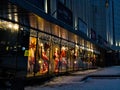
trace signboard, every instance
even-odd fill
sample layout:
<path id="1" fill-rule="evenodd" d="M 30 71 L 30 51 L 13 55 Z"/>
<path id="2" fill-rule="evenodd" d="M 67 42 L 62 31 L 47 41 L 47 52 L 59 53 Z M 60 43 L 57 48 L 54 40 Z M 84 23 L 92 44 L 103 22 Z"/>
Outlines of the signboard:
<path id="1" fill-rule="evenodd" d="M 78 30 L 79 30 L 85 34 L 87 35 L 87 25 L 82 19 L 78 18 Z"/>
<path id="2" fill-rule="evenodd" d="M 65 6 L 65 5 L 58 1 L 57 4 L 57 19 L 58 19 L 64 22 L 69 25 L 73 26 L 73 16 L 71 10 Z"/>

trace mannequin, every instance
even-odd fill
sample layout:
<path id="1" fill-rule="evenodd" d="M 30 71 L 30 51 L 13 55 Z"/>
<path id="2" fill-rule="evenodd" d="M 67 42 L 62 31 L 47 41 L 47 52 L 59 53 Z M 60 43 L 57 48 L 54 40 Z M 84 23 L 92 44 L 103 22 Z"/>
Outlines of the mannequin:
<path id="1" fill-rule="evenodd" d="M 34 68 L 35 61 L 35 57 L 36 45 L 36 38 L 30 38 L 29 52 L 28 61 L 28 70 L 31 74 L 33 72 Z"/>
<path id="2" fill-rule="evenodd" d="M 54 54 L 55 67 L 55 72 L 58 72 L 58 68 L 59 58 L 58 52 L 56 47 Z"/>
<path id="3" fill-rule="evenodd" d="M 43 71 L 41 72 L 47 72 L 48 70 L 48 60 L 49 60 L 47 56 L 45 51 L 43 49 L 42 52 L 42 56 L 41 57 L 43 61 Z"/>
<path id="4" fill-rule="evenodd" d="M 66 64 L 66 56 L 65 47 L 62 47 L 61 53 L 60 56 L 60 61 L 64 64 Z"/>

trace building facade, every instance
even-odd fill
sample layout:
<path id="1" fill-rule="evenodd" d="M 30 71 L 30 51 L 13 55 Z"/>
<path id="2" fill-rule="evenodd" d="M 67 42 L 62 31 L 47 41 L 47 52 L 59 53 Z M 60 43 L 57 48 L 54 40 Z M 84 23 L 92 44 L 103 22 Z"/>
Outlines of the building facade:
<path id="1" fill-rule="evenodd" d="M 115 49 L 118 50 L 119 50 L 120 43 L 118 42 L 120 42 L 120 38 L 119 34 L 120 34 L 119 30 L 120 26 L 119 27 L 120 22 L 119 24 L 119 18 L 120 20 L 119 15 L 120 13 L 118 12 L 120 8 L 119 5 L 119 0 L 110 0 L 110 3 L 112 3 L 112 8 L 111 12 L 113 13 L 113 23 L 114 37 L 114 46 L 116 46 Z"/>
<path id="2" fill-rule="evenodd" d="M 58 73 L 62 73 L 77 70 L 83 69 L 94 68 L 97 66 L 104 66 L 105 62 L 105 53 L 108 49 L 109 50 L 106 46 L 98 44 L 97 41 L 97 36 L 94 24 L 94 17 L 91 15 L 94 15 L 92 3 L 88 0 L 68 0 L 70 1 L 64 0 L 10 0 L 1 0 L 0 7 L 0 63 L 0 68 L 1 66 L 0 72 L 3 72 L 5 70 L 9 72 L 14 72 L 16 76 L 24 76 L 31 77 L 44 75 L 48 75 Z"/>

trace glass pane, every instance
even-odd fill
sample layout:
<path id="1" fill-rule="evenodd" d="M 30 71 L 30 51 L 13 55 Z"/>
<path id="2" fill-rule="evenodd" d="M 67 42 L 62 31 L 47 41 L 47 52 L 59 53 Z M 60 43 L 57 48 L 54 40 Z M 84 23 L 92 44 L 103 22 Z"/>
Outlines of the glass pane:
<path id="1" fill-rule="evenodd" d="M 67 41 L 63 40 L 61 41 L 61 45 L 60 58 L 60 72 L 66 72 L 67 68 L 68 61 L 67 58 L 68 45 Z"/>
<path id="2" fill-rule="evenodd" d="M 62 28 L 60 30 L 61 37 L 68 40 L 68 34 L 67 30 L 66 30 Z"/>
<path id="3" fill-rule="evenodd" d="M 79 69 L 80 59 L 80 49 L 78 45 L 76 43 L 75 47 L 75 51 L 74 58 L 75 58 L 74 65 L 74 70 L 78 70 Z"/>
<path id="4" fill-rule="evenodd" d="M 37 19 L 36 21 L 37 17 L 33 14 L 29 14 L 30 26 L 37 29 Z"/>
<path id="5" fill-rule="evenodd" d="M 38 29 L 42 31 L 44 31 L 44 19 L 40 18 L 42 17 L 37 17 L 38 23 Z"/>
<path id="6" fill-rule="evenodd" d="M 54 67 L 54 72 L 58 72 L 59 71 L 60 59 L 60 39 L 55 37 L 52 37 L 52 43 L 53 47 L 52 45 L 53 54 L 53 58 L 54 64 L 53 63 Z"/>
<path id="7" fill-rule="evenodd" d="M 35 59 L 36 45 L 36 40 L 38 40 L 34 37 L 30 37 L 29 42 L 29 50 L 28 63 L 28 73 L 31 77 L 31 74 L 33 76 L 34 75 L 34 71 Z"/>
<path id="8" fill-rule="evenodd" d="M 68 70 L 71 71 L 73 70 L 74 64 L 74 57 L 75 59 L 74 55 L 75 49 L 75 44 L 70 42 L 67 44 L 69 45 L 68 48 Z"/>
<path id="9" fill-rule="evenodd" d="M 50 33 L 51 33 L 51 26 L 49 22 L 45 21 L 44 24 L 45 22 L 44 27 L 44 31 Z"/>
<path id="10" fill-rule="evenodd" d="M 43 74 L 47 73 L 49 68 L 48 69 L 49 65 L 49 60 L 50 62 L 49 58 L 50 59 L 49 55 L 50 57 L 50 46 L 49 41 L 45 41 L 41 39 L 39 39 L 38 44 L 39 45 L 38 50 L 38 61 L 37 62 L 39 63 L 40 67 L 39 73 L 42 74 Z"/>
<path id="11" fill-rule="evenodd" d="M 69 32 L 69 36 L 68 37 L 69 41 L 74 42 L 75 40 L 75 35 L 74 34 Z"/>
<path id="12" fill-rule="evenodd" d="M 24 50 L 22 50 L 22 47 L 24 47 L 24 49 L 28 47 L 27 46 L 23 46 L 27 44 L 23 41 L 25 40 L 26 42 L 28 42 L 26 37 L 25 39 L 26 35 L 28 38 L 29 34 L 28 33 L 20 34 L 23 33 L 20 29 L 19 31 L 19 25 L 11 22 L 3 21 L 5 20 L 0 20 L 0 68 L 1 66 L 0 70 L 5 69 L 7 70 L 4 72 L 12 73 L 10 74 L 16 73 L 21 73 L 21 72 L 23 73 L 24 71 L 24 74 L 20 74 L 18 75 L 20 76 L 24 76 L 24 75 L 26 72 L 26 60 L 25 58 L 27 57 L 24 57 Z M 22 39 L 25 38 L 24 40 Z M 16 70 L 21 70 L 19 71 Z M 15 74 L 17 75 L 19 74 L 17 74 Z"/>
<path id="13" fill-rule="evenodd" d="M 50 54 L 51 50 L 50 52 L 51 45 L 50 42 L 51 36 L 48 35 L 43 33 L 39 33 L 38 36 L 38 47 L 36 53 L 36 76 L 39 75 L 43 75 L 49 72 L 49 68 L 50 58 Z"/>
<path id="14" fill-rule="evenodd" d="M 52 24 L 52 34 L 57 36 L 61 36 L 59 34 L 60 31 L 58 30 L 60 30 L 59 26 Z"/>

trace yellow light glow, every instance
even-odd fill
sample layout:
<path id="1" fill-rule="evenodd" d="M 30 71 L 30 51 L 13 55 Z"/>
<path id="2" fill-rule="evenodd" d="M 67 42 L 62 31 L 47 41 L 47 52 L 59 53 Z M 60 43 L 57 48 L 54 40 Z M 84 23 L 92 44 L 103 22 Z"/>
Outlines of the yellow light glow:
<path id="1" fill-rule="evenodd" d="M 18 19 L 18 16 L 16 12 L 14 15 L 15 22 L 16 21 L 17 23 Z"/>
<path id="2" fill-rule="evenodd" d="M 62 50 L 65 50 L 65 47 L 63 45 Z"/>
<path id="3" fill-rule="evenodd" d="M 16 30 L 18 30 L 19 27 L 18 24 L 16 24 L 12 27 Z"/>
<path id="4" fill-rule="evenodd" d="M 42 48 L 43 44 L 43 43 L 41 43 L 40 45 Z"/>
<path id="5" fill-rule="evenodd" d="M 8 18 L 11 20 L 12 19 L 12 15 L 10 14 L 8 14 Z"/>
<path id="6" fill-rule="evenodd" d="M 76 46 L 77 47 L 78 47 L 77 43 Z"/>
<path id="7" fill-rule="evenodd" d="M 74 61 L 75 65 L 77 62 L 78 61 Z"/>
<path id="8" fill-rule="evenodd" d="M 9 28 L 12 28 L 12 24 L 10 22 L 8 25 Z"/>
<path id="9" fill-rule="evenodd" d="M 58 49 L 59 48 L 55 48 L 56 52 Z"/>
<path id="10" fill-rule="evenodd" d="M 16 15 L 15 17 L 15 21 L 17 22 L 18 21 L 18 17 Z"/>
<path id="11" fill-rule="evenodd" d="M 42 63 L 40 59 L 39 63 Z"/>

